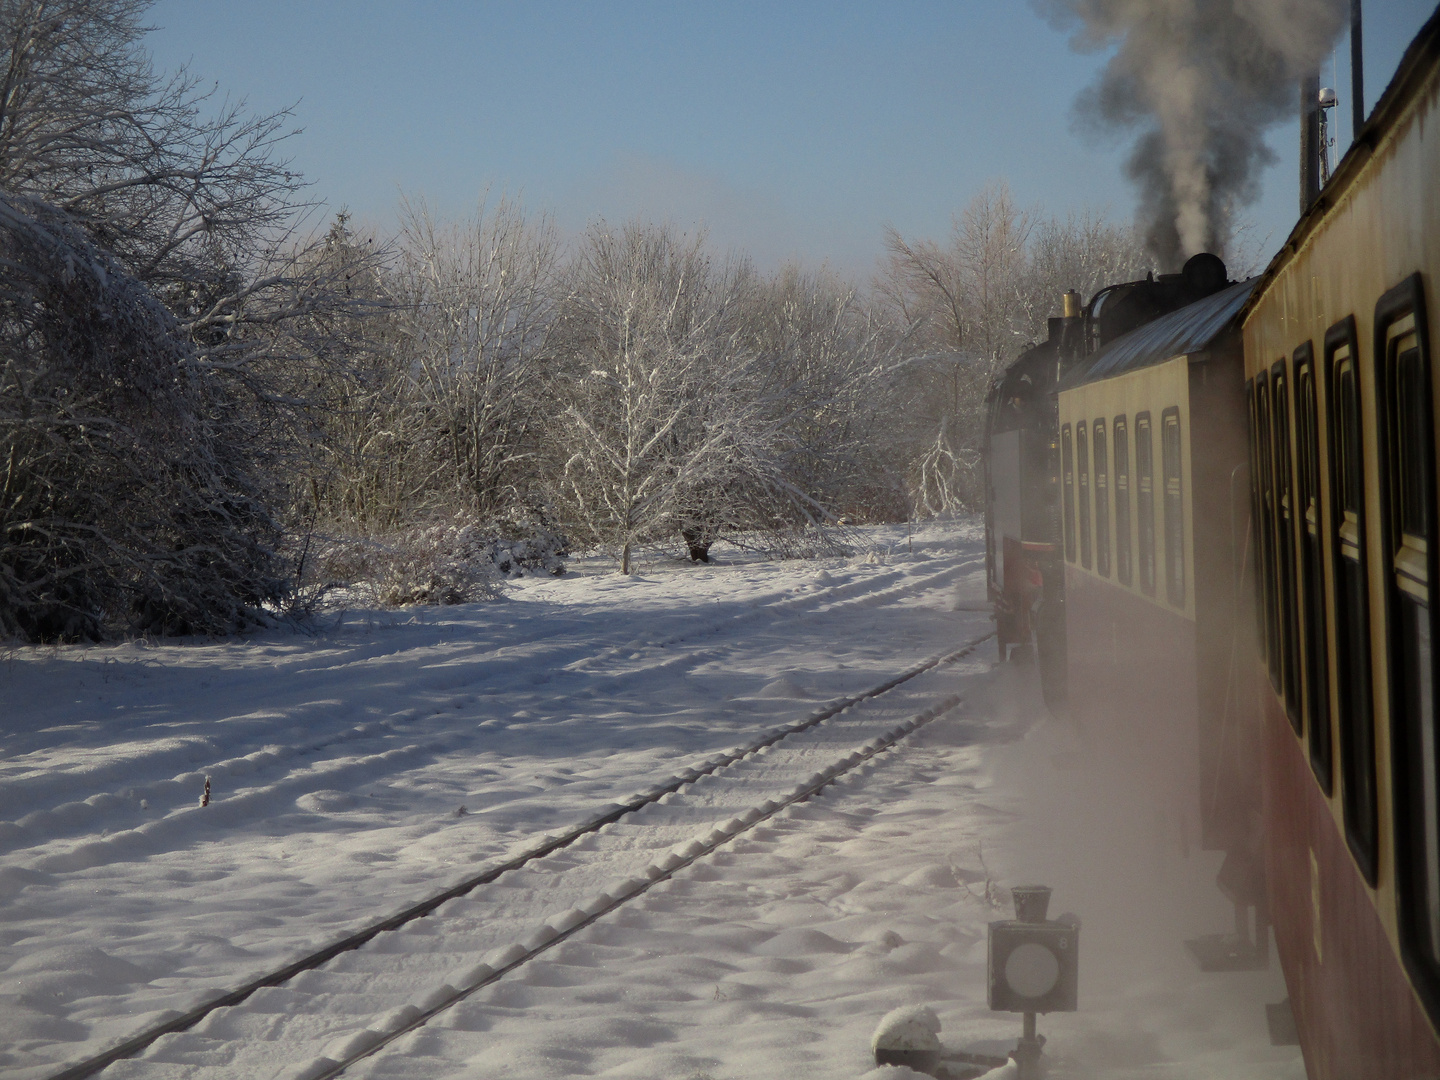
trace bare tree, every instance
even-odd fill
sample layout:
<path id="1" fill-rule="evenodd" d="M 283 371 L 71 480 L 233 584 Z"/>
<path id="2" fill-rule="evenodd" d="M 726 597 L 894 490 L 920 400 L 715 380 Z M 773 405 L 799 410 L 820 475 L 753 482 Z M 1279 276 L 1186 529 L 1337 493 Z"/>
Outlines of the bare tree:
<path id="1" fill-rule="evenodd" d="M 753 346 L 762 359 L 754 394 L 765 406 L 765 415 L 774 427 L 775 476 L 783 478 L 783 486 L 774 490 L 761 520 L 769 524 L 809 524 L 839 517 L 887 520 L 903 513 L 903 485 L 890 469 L 888 449 L 892 431 L 884 390 L 898 349 L 894 330 L 852 285 L 827 272 L 810 272 L 791 264 L 751 290 Z"/>
<path id="2" fill-rule="evenodd" d="M 537 420 L 543 397 L 540 384 L 552 357 L 557 297 L 560 290 L 558 233 L 547 217 L 529 220 L 517 205 L 504 199 L 490 212 L 483 204 L 475 218 L 449 227 L 438 225 L 425 204 L 403 204 L 400 261 L 391 285 L 402 312 L 405 362 L 415 386 L 406 431 L 415 444 L 413 487 L 444 503 L 457 504 L 487 519 L 516 506 L 536 503 Z"/>
<path id="3" fill-rule="evenodd" d="M 1144 275 L 1147 260 L 1133 228 L 1114 226 L 1097 214 L 1072 214 L 1062 220 L 1017 208 L 1006 186 L 998 182 L 979 193 L 956 218 L 948 244 L 906 239 L 891 229 L 886 237 L 889 257 L 876 284 L 878 295 L 912 331 L 905 351 L 907 361 L 893 384 L 896 414 L 909 420 L 898 437 L 909 447 L 911 497 L 917 513 L 949 512 L 973 503 L 980 496 L 978 469 L 986 393 L 992 381 L 1026 344 L 1046 337 L 1046 320 L 1057 311 L 1060 295 L 1070 288 L 1089 295 L 1105 284 Z"/>
<path id="4" fill-rule="evenodd" d="M 142 0 L 0 0 L 0 246 L 7 261 L 0 327 L 7 345 L 0 374 L 0 451 L 7 468 L 0 518 L 0 624 L 35 638 L 90 636 L 123 626 L 164 631 L 226 631 L 255 618 L 285 590 L 274 552 L 278 525 L 271 508 L 283 502 L 271 456 L 304 452 L 309 371 L 335 359 L 326 317 L 352 310 L 335 276 L 294 234 L 301 182 L 278 153 L 288 127 L 285 113 L 252 118 L 241 106 L 212 102 L 187 73 L 161 80 L 141 47 Z"/>
<path id="5" fill-rule="evenodd" d="M 715 491 L 752 469 L 763 469 L 768 458 L 758 403 L 745 389 L 755 358 L 747 347 L 737 290 L 745 275 L 732 270 L 715 270 L 705 252 L 703 236 L 683 237 L 668 227 L 632 224 L 615 231 L 601 223 L 588 232 L 577 259 L 562 320 L 565 358 L 554 390 L 560 406 L 549 433 L 558 456 L 552 491 L 559 513 L 581 539 L 615 547 L 624 573 L 630 573 L 635 545 L 676 530 L 687 504 L 693 505 L 697 491 Z"/>

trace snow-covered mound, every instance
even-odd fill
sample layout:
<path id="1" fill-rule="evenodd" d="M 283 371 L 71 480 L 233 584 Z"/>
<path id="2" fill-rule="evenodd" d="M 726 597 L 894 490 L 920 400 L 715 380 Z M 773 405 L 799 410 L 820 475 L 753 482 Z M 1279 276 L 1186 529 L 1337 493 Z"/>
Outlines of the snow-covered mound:
<path id="1" fill-rule="evenodd" d="M 939 1051 L 941 1047 L 939 1036 L 941 1028 L 940 1022 L 934 1010 L 927 1006 L 904 1006 L 895 1009 L 885 1015 L 876 1028 L 871 1039 L 871 1051 L 889 1050 L 894 1051 Z"/>

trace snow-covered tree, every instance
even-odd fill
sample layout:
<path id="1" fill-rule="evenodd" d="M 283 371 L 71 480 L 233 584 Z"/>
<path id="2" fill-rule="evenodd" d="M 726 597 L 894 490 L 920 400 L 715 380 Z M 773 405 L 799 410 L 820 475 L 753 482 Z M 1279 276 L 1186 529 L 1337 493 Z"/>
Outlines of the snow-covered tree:
<path id="1" fill-rule="evenodd" d="M 487 518 L 535 501 L 537 422 L 544 398 L 541 383 L 552 359 L 556 307 L 560 292 L 558 234 L 547 217 L 529 220 L 518 205 L 503 199 L 492 211 L 483 206 L 474 218 L 451 226 L 439 226 L 424 203 L 403 206 L 399 264 L 391 282 L 406 339 L 405 356 L 415 394 L 406 430 L 416 444 L 414 485 Z"/>
<path id="2" fill-rule="evenodd" d="M 668 227 L 633 224 L 615 230 L 601 224 L 589 230 L 572 271 L 562 321 L 563 359 L 555 385 L 555 414 L 548 431 L 557 466 L 552 482 L 553 499 L 562 519 L 578 537 L 616 549 L 623 573 L 630 573 L 635 545 L 683 528 L 682 519 L 708 497 L 743 484 L 768 467 L 768 428 L 749 385 L 756 358 L 746 339 L 740 293 L 747 276 L 733 269 L 715 269 L 704 250 L 704 236 L 684 237 Z"/>
<path id="3" fill-rule="evenodd" d="M 230 632 L 253 619 L 257 605 L 279 598 L 284 587 L 271 554 L 278 532 L 246 453 L 235 446 L 221 417 L 230 406 L 225 385 L 195 363 L 195 350 L 179 322 L 123 265 L 90 242 L 66 217 L 0 196 L 0 371 L 0 470 L 0 630 L 39 641 L 99 636 L 118 621 L 145 631 Z"/>
<path id="4" fill-rule="evenodd" d="M 221 632 L 247 622 L 283 592 L 282 570 L 273 557 L 277 525 L 272 509 L 283 500 L 276 455 L 292 459 L 305 451 L 308 403 L 303 394 L 316 367 L 336 359 L 326 316 L 353 310 L 336 275 L 293 235 L 301 182 L 278 153 L 288 123 L 284 114 L 256 117 L 209 99 L 189 74 L 160 78 L 142 47 L 143 0 L 0 0 L 0 246 L 6 266 L 0 298 L 0 450 L 5 476 L 0 512 L 0 628 L 39 639 L 94 636 L 113 629 Z"/>
<path id="5" fill-rule="evenodd" d="M 755 390 L 775 431 L 776 474 L 784 485 L 775 492 L 767 515 L 773 523 L 805 523 L 844 515 L 856 519 L 886 520 L 904 515 L 903 485 L 889 466 L 893 419 L 887 414 L 885 391 L 897 353 L 893 329 L 855 287 L 826 271 L 812 272 L 790 264 L 751 290 L 753 347 L 761 358 Z"/>
<path id="6" fill-rule="evenodd" d="M 1072 288 L 1087 297 L 1106 284 L 1143 275 L 1148 268 L 1143 247 L 1132 228 L 1114 225 L 1095 214 L 1071 214 L 1062 220 L 1018 207 L 1003 181 L 984 188 L 955 219 L 948 242 L 906 239 L 893 229 L 887 233 L 888 258 L 876 285 L 897 320 L 910 328 L 904 368 L 894 386 L 897 415 L 908 420 L 898 437 L 909 446 L 911 498 L 919 514 L 947 513 L 976 502 L 980 495 L 978 470 L 986 394 L 992 382 L 1026 345 L 1047 337 L 1046 319 L 1058 313 L 1061 294 Z"/>

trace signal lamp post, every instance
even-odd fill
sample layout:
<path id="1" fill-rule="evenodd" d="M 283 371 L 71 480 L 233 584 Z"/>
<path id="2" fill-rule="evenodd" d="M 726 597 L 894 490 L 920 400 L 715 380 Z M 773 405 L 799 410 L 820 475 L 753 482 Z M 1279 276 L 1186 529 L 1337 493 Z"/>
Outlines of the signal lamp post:
<path id="1" fill-rule="evenodd" d="M 991 1010 L 1023 1013 L 1023 1033 L 1011 1055 L 1017 1064 L 1018 1080 L 1039 1080 L 1041 1051 L 1046 1039 L 1036 1034 L 1036 1014 L 1077 1010 L 1079 919 L 1071 914 L 1054 921 L 1046 918 L 1051 888 L 1039 885 L 1012 888 L 1016 919 L 991 922 L 988 928 L 988 999 Z"/>

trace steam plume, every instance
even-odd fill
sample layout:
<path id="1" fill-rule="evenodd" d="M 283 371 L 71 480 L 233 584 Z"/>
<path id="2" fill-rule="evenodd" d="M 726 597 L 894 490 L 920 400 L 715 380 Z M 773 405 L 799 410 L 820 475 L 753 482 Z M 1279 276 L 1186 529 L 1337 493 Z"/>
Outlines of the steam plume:
<path id="1" fill-rule="evenodd" d="M 1142 129 L 1125 170 L 1140 190 L 1139 218 L 1149 248 L 1164 270 L 1176 269 L 1186 256 L 1204 250 L 1222 252 L 1230 236 L 1232 211 L 1257 200 L 1259 171 L 1275 159 L 1261 138 L 1266 128 L 1298 112 L 1297 78 L 1316 67 L 1330 50 L 1344 20 L 1344 0 L 1034 0 L 1056 26 L 1073 31 L 1072 46 L 1084 52 L 1119 46 L 1079 111 L 1108 129 Z"/>

